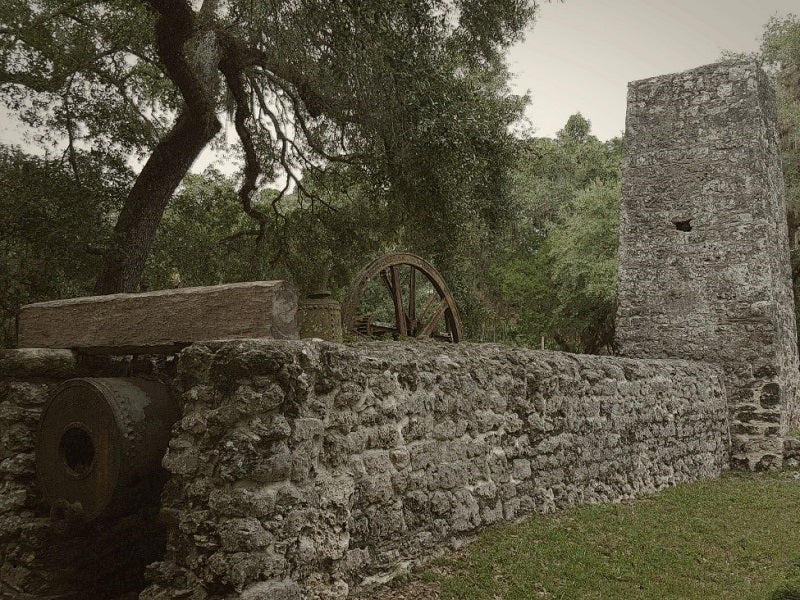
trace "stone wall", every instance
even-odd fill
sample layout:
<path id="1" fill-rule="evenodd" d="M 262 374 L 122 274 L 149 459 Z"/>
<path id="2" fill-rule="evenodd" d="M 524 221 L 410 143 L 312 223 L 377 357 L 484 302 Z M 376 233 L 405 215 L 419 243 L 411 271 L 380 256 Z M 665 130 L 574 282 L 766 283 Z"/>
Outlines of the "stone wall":
<path id="1" fill-rule="evenodd" d="M 35 434 L 43 405 L 53 384 L 75 375 L 77 368 L 73 354 L 68 351 L 31 351 L 5 351 L 0 359 L 0 597 L 32 598 L 48 593 L 53 576 L 53 570 L 42 557 L 49 531 L 49 520 L 41 508 L 41 499 L 36 492 L 34 465 Z"/>
<path id="2" fill-rule="evenodd" d="M 164 493 L 162 515 L 170 529 L 166 558 L 148 568 L 149 587 L 141 594 L 142 599 L 191 598 L 344 598 L 348 591 L 465 540 L 481 527 L 575 504 L 622 500 L 697 478 L 718 476 L 727 464 L 728 436 L 724 391 L 715 367 L 681 361 L 649 361 L 532 351 L 492 345 L 387 343 L 347 346 L 318 342 L 251 341 L 198 344 L 181 353 L 177 379 L 184 415 L 176 427 L 164 463 L 172 477 Z"/>
<path id="3" fill-rule="evenodd" d="M 620 353 L 633 357 L 695 359 L 719 364 L 725 369 L 732 433 L 732 461 L 747 468 L 762 468 L 781 464 L 782 434 L 798 426 L 798 363 L 784 192 L 778 148 L 774 95 L 770 82 L 757 62 L 749 60 L 709 65 L 681 73 L 632 82 L 629 86 L 623 176 L 616 340 Z"/>

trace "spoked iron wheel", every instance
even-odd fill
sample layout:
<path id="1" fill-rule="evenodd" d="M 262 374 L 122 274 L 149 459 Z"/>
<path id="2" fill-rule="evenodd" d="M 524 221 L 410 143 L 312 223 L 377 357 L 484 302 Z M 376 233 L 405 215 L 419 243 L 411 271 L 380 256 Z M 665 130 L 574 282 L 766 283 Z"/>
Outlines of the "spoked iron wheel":
<path id="1" fill-rule="evenodd" d="M 389 337 L 430 338 L 450 342 L 459 342 L 462 338 L 461 322 L 454 300 L 441 276 L 433 266 L 418 256 L 408 253 L 394 253 L 380 257 L 369 264 L 358 274 L 342 308 L 342 319 L 344 328 L 352 333 L 374 337 Z"/>

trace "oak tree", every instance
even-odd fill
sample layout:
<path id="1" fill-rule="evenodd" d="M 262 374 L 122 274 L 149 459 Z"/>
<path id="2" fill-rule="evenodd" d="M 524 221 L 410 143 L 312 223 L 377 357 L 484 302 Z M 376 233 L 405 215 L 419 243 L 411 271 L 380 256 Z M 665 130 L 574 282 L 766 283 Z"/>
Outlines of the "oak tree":
<path id="1" fill-rule="evenodd" d="M 400 189 L 409 165 L 427 173 L 429 201 L 435 203 L 439 184 L 432 164 L 419 166 L 420 147 L 431 142 L 443 161 L 453 163 L 465 147 L 477 148 L 486 140 L 500 139 L 518 106 L 504 87 L 503 50 L 520 36 L 533 15 L 534 3 L 523 0 L 288 0 L 7 0 L 0 5 L 0 97 L 6 107 L 34 129 L 43 145 L 63 140 L 64 156 L 77 182 L 87 176 L 78 158 L 86 149 L 116 157 L 135 155 L 144 163 L 122 204 L 95 288 L 98 293 L 135 291 L 166 205 L 200 153 L 218 138 L 226 118 L 235 132 L 242 165 L 238 202 L 254 224 L 252 237 L 262 245 L 276 217 L 273 209 L 291 192 L 305 193 L 302 173 L 339 163 L 367 173 L 379 189 Z M 468 139 L 451 138 L 449 123 L 461 117 L 447 107 L 498 96 L 504 115 L 468 129 Z M 265 182 L 280 184 L 268 207 L 252 202 L 257 189 Z M 475 173 L 489 187 L 493 176 Z M 468 117 L 481 119 L 474 109 Z"/>

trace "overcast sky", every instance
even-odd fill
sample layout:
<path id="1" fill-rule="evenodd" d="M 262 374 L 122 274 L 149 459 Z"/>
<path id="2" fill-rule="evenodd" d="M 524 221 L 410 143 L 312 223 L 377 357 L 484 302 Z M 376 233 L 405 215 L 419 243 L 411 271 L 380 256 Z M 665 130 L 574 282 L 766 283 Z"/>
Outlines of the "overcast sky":
<path id="1" fill-rule="evenodd" d="M 624 128 L 627 83 L 634 80 L 680 71 L 720 60 L 723 51 L 748 52 L 758 49 L 764 25 L 772 15 L 800 14 L 800 0 L 566 0 L 562 3 L 554 0 L 541 4 L 536 22 L 524 42 L 515 46 L 509 57 L 510 68 L 515 75 L 513 88 L 517 93 L 531 92 L 532 102 L 526 113 L 538 136 L 553 136 L 573 113 L 580 112 L 591 121 L 593 133 L 603 140 L 620 134 Z"/>

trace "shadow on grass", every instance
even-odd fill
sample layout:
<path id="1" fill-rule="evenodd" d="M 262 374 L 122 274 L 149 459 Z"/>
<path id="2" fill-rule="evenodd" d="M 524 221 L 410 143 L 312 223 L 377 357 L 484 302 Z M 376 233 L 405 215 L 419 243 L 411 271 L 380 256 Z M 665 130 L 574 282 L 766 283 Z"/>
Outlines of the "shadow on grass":
<path id="1" fill-rule="evenodd" d="M 787 583 L 782 585 L 773 591 L 768 600 L 800 600 L 800 582 L 793 582 L 791 583 Z"/>

